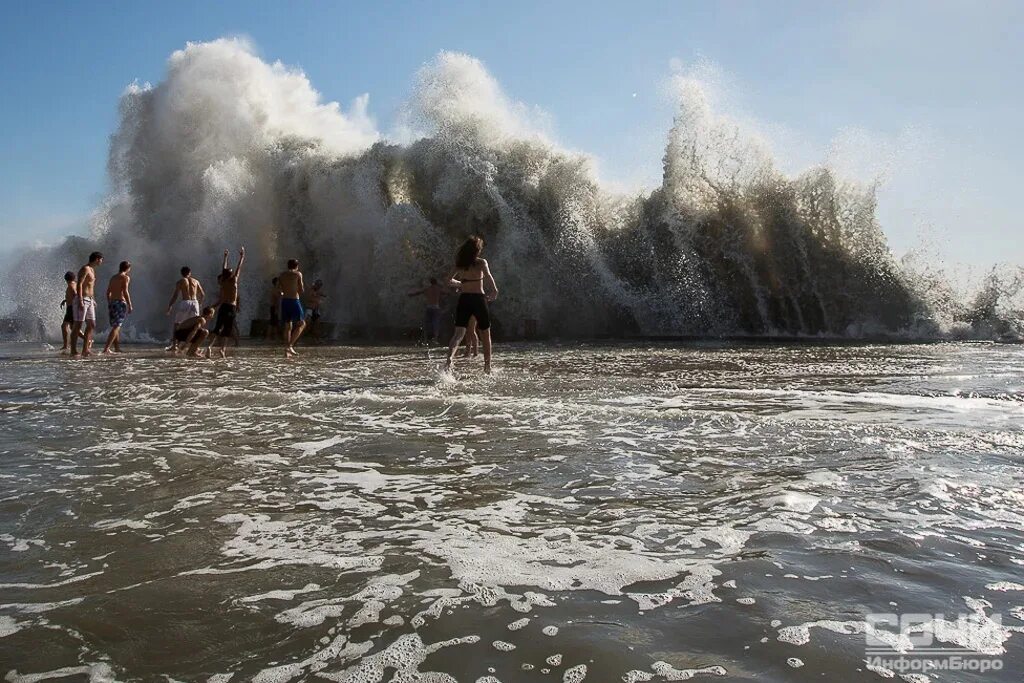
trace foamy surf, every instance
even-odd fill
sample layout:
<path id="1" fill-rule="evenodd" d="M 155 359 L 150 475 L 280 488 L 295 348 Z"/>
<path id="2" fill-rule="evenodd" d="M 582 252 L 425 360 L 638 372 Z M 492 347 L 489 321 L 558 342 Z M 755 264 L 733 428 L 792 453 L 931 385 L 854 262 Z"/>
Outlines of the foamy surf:
<path id="1" fill-rule="evenodd" d="M 1008 668 L 986 680 L 1011 681 L 1019 653 L 1023 514 L 1019 457 L 1024 438 L 1016 415 L 1024 395 L 1015 349 L 1003 346 L 788 347 L 617 345 L 565 347 L 497 347 L 498 376 L 484 377 L 472 360 L 456 382 L 436 381 L 420 349 L 317 349 L 317 362 L 288 364 L 269 354 L 245 354 L 219 372 L 144 353 L 122 359 L 116 376 L 91 363 L 70 374 L 61 360 L 5 348 L 0 361 L 0 449 L 5 493 L 0 501 L 0 657 L 17 681 L 72 676 L 121 681 L 157 673 L 176 680 L 363 681 L 700 680 L 757 673 L 760 681 L 790 681 L 796 674 L 844 681 L 864 675 L 865 612 L 932 612 L 924 627 L 941 643 L 1005 658 Z M 131 640 L 102 636 L 130 626 Z"/>

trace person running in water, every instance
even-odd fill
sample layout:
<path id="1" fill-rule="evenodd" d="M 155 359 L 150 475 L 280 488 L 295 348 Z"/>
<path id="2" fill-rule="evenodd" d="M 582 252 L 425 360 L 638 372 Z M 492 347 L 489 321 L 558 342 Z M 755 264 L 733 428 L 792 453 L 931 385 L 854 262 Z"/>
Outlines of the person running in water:
<path id="1" fill-rule="evenodd" d="M 441 299 L 445 290 L 438 282 L 436 278 L 430 278 L 427 286 L 409 293 L 410 297 L 421 295 L 425 296 L 424 324 L 421 342 L 428 345 L 432 342 L 439 343 L 441 319 Z"/>
<path id="2" fill-rule="evenodd" d="M 287 270 L 281 273 L 278 277 L 281 295 L 281 320 L 283 324 L 283 336 L 286 348 L 284 356 L 289 357 L 297 355 L 294 346 L 305 328 L 304 312 L 301 300 L 304 289 L 303 274 L 298 270 L 299 262 L 295 259 L 290 259 L 287 263 Z"/>
<path id="3" fill-rule="evenodd" d="M 211 357 L 213 344 L 219 345 L 221 359 L 226 357 L 225 343 L 232 334 L 237 313 L 240 275 L 245 258 L 245 250 L 243 246 L 239 252 L 238 264 L 234 270 L 228 267 L 228 250 L 224 250 L 222 272 L 218 278 L 219 288 L 219 299 L 216 316 L 216 321 L 210 337 L 210 341 L 207 347 L 207 357 Z"/>
<path id="4" fill-rule="evenodd" d="M 71 340 L 71 357 L 78 356 L 77 342 L 80 335 L 83 339 L 83 345 L 82 356 L 90 356 L 96 320 L 95 284 L 96 278 L 96 270 L 103 261 L 103 254 L 97 251 L 90 254 L 89 262 L 80 269 L 77 275 L 78 291 L 73 303 L 73 322 Z M 85 330 L 84 335 L 81 330 L 84 324 Z"/>
<path id="5" fill-rule="evenodd" d="M 490 322 L 487 303 L 496 299 L 498 290 L 486 260 L 480 257 L 484 244 L 482 238 L 473 235 L 456 251 L 455 266 L 449 278 L 449 284 L 460 291 L 455 314 L 455 330 L 450 342 L 446 369 L 450 370 L 453 366 L 456 352 L 466 332 L 471 318 L 475 317 L 484 357 L 484 372 L 489 374 L 491 370 L 491 350 Z"/>
<path id="6" fill-rule="evenodd" d="M 175 325 L 174 338 L 175 343 L 182 343 L 182 348 L 187 349 L 187 356 L 200 358 L 204 356 L 198 351 L 199 347 L 209 334 L 206 325 L 215 316 L 215 309 L 211 306 L 207 306 L 200 315 L 191 317 Z M 175 354 L 179 353 L 175 348 Z"/>
<path id="7" fill-rule="evenodd" d="M 167 351 L 176 351 L 178 342 L 173 337 L 178 324 L 185 320 L 200 316 L 201 301 L 205 298 L 205 293 L 199 281 L 191 275 L 191 269 L 187 266 L 183 266 L 180 271 L 181 277 L 175 284 L 167 309 L 166 314 L 172 316 L 172 339 Z"/>
<path id="8" fill-rule="evenodd" d="M 130 261 L 122 261 L 119 265 L 119 272 L 110 278 L 106 295 L 108 306 L 108 313 L 111 328 L 102 354 L 121 353 L 119 339 L 122 325 L 128 314 L 132 313 L 132 305 L 129 290 L 131 265 Z"/>
<path id="9" fill-rule="evenodd" d="M 64 299 L 60 302 L 60 306 L 65 309 L 64 315 L 61 327 L 63 341 L 63 345 L 60 351 L 62 355 L 70 350 L 70 338 L 71 330 L 74 324 L 74 302 L 77 295 L 77 284 L 74 272 L 68 271 L 64 277 L 66 284 L 66 289 Z M 82 336 L 80 330 L 77 335 Z"/>

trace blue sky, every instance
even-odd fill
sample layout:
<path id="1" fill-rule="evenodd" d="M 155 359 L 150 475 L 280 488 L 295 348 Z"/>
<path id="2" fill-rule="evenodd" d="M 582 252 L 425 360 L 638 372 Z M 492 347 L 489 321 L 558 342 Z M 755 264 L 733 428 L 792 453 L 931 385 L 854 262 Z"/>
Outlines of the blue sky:
<path id="1" fill-rule="evenodd" d="M 673 106 L 665 88 L 673 69 L 703 61 L 712 66 L 725 110 L 769 138 L 782 168 L 795 172 L 832 154 L 840 167 L 862 177 L 884 164 L 890 180 L 881 193 L 880 219 L 897 254 L 923 244 L 939 259 L 981 267 L 998 262 L 1024 263 L 1023 225 L 1016 207 L 1024 142 L 1021 132 L 1024 3 L 1004 2 L 467 2 L 221 2 L 154 3 L 6 2 L 0 32 L 0 86 L 5 103 L 0 112 L 0 237 L 7 247 L 84 231 L 89 213 L 105 196 L 107 141 L 115 126 L 118 96 L 131 81 L 160 81 L 168 55 L 188 42 L 231 36 L 248 36 L 264 59 L 302 68 L 325 99 L 348 105 L 358 94 L 370 93 L 370 110 L 381 130 L 388 132 L 409 92 L 415 71 L 442 49 L 464 51 L 482 60 L 510 97 L 548 112 L 556 139 L 563 145 L 595 155 L 603 178 L 624 188 L 657 181 Z"/>

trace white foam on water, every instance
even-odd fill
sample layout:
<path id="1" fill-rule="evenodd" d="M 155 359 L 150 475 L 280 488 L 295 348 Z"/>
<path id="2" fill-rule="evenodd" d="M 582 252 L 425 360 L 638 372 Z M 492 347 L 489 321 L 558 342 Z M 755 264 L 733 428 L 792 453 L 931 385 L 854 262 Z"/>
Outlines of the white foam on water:
<path id="1" fill-rule="evenodd" d="M 792 657 L 787 659 L 787 663 L 790 667 L 795 668 L 799 668 L 804 666 L 804 662 L 798 658 Z"/>
<path id="2" fill-rule="evenodd" d="M 808 513 L 813 511 L 817 506 L 821 500 L 819 497 L 803 492 L 791 491 L 778 495 L 769 497 L 765 499 L 764 504 L 768 507 L 783 507 L 797 512 Z"/>
<path id="3" fill-rule="evenodd" d="M 118 519 L 104 520 L 93 524 L 93 528 L 104 530 L 109 530 L 121 528 L 126 528 L 135 530 L 151 528 L 150 523 L 142 520 Z"/>
<path id="4" fill-rule="evenodd" d="M 61 601 L 42 603 L 14 603 L 0 604 L 0 609 L 8 609 L 27 614 L 33 614 L 46 612 L 61 608 L 79 604 L 84 601 L 84 597 L 79 597 Z"/>
<path id="5" fill-rule="evenodd" d="M 752 597 L 741 597 L 736 599 L 736 603 L 744 605 L 752 605 L 756 603 L 756 599 Z"/>
<path id="6" fill-rule="evenodd" d="M 306 524 L 299 522 L 272 521 L 269 516 L 261 514 L 253 515 L 233 513 L 215 519 L 222 524 L 238 524 L 235 537 L 226 541 L 221 551 L 226 557 L 260 561 L 261 568 L 277 565 L 316 565 L 330 568 L 373 571 L 378 570 L 383 562 L 383 556 L 368 555 L 357 542 L 340 536 L 332 526 L 321 524 Z"/>
<path id="7" fill-rule="evenodd" d="M 270 591 L 269 592 L 241 598 L 239 602 L 246 603 L 251 603 L 266 600 L 292 600 L 297 595 L 321 590 L 320 584 L 310 583 L 302 588 L 296 589 L 281 589 Z"/>
<path id="8" fill-rule="evenodd" d="M 562 654 L 555 654 L 546 658 L 546 663 L 553 667 L 561 666 L 562 660 Z"/>
<path id="9" fill-rule="evenodd" d="M 261 670 L 252 679 L 252 683 L 284 683 L 305 673 L 306 669 L 317 670 L 319 665 L 337 661 L 345 661 L 357 658 L 361 656 L 371 649 L 372 644 L 368 642 L 362 643 L 349 643 L 347 637 L 343 635 L 339 635 L 323 648 L 316 651 L 307 658 L 295 663 L 284 664 Z"/>
<path id="10" fill-rule="evenodd" d="M 6 676 L 6 680 L 11 683 L 37 683 L 38 681 L 75 676 L 87 676 L 89 683 L 114 683 L 116 679 L 110 665 L 103 662 L 73 667 L 66 667 L 49 671 L 29 674 L 21 674 L 14 670 L 9 671 Z"/>
<path id="11" fill-rule="evenodd" d="M 810 640 L 810 629 L 819 628 L 837 633 L 846 635 L 867 634 L 871 636 L 876 640 L 884 643 L 897 652 L 904 653 L 914 648 L 907 632 L 896 634 L 886 630 L 878 630 L 870 622 L 853 620 L 844 622 L 832 620 L 819 620 L 798 625 L 780 628 L 778 632 L 777 639 L 781 642 L 797 645 L 806 645 Z"/>
<path id="12" fill-rule="evenodd" d="M 103 570 L 69 578 L 65 580 L 61 581 L 44 584 L 22 583 L 0 583 L 0 588 L 15 589 L 46 589 L 58 587 L 80 582 L 104 574 Z"/>
<path id="13" fill-rule="evenodd" d="M 291 448 L 301 451 L 301 457 L 311 456 L 331 447 L 337 445 L 350 442 L 356 439 L 356 436 L 347 436 L 335 435 L 319 441 L 299 442 L 290 445 Z M 282 464 L 288 464 L 287 460 Z"/>
<path id="14" fill-rule="evenodd" d="M 586 678 L 588 670 L 586 664 L 580 664 L 566 670 L 563 675 L 563 683 L 579 683 Z"/>
<path id="15" fill-rule="evenodd" d="M 46 549 L 48 545 L 41 539 L 23 539 L 17 538 L 10 534 L 0 534 L 0 541 L 7 543 L 11 552 L 25 552 L 29 550 L 31 546 L 35 546 Z"/>
<path id="16" fill-rule="evenodd" d="M 895 678 L 896 674 L 893 670 L 880 665 L 870 664 L 872 663 L 865 663 L 865 669 L 882 677 L 883 678 L 890 679 Z"/>
<path id="17" fill-rule="evenodd" d="M 530 622 L 529 618 L 525 617 L 512 622 L 507 625 L 507 629 L 510 631 L 517 631 L 522 629 L 527 626 Z"/>
<path id="18" fill-rule="evenodd" d="M 550 637 L 553 637 L 557 635 L 560 629 L 556 626 L 550 625 L 546 626 L 542 629 L 542 633 Z"/>
<path id="19" fill-rule="evenodd" d="M 985 610 L 993 606 L 986 601 L 965 596 L 965 602 L 972 613 L 968 615 L 959 615 L 955 622 L 944 619 L 934 619 L 926 623 L 913 625 L 907 629 L 907 633 L 916 633 L 931 632 L 936 640 L 987 655 L 997 655 L 1005 653 L 1004 643 L 1010 638 L 1013 630 L 990 618 Z"/>
<path id="20" fill-rule="evenodd" d="M 0 615 L 0 638 L 9 636 L 21 630 L 25 623 L 16 621 L 13 617 L 6 615 Z"/>
<path id="21" fill-rule="evenodd" d="M 1000 582 L 990 583 L 985 586 L 988 590 L 1003 591 L 1003 592 L 1010 591 L 1024 591 L 1024 584 L 1006 581 L 1002 581 Z"/>
<path id="22" fill-rule="evenodd" d="M 657 661 L 651 667 L 652 671 L 632 670 L 626 673 L 621 679 L 627 683 L 639 683 L 653 680 L 656 676 L 668 681 L 680 681 L 689 680 L 698 675 L 724 676 L 728 673 L 724 667 L 716 665 L 702 668 L 678 669 L 663 661 Z"/>
<path id="23" fill-rule="evenodd" d="M 508 652 L 512 651 L 516 649 L 515 645 L 506 641 L 496 640 L 492 642 L 493 647 L 499 651 Z"/>
<path id="24" fill-rule="evenodd" d="M 429 681 L 458 683 L 451 676 L 434 672 L 419 672 L 419 668 L 429 655 L 444 648 L 465 644 L 473 644 L 479 642 L 479 636 L 472 635 L 438 642 L 428 645 L 424 644 L 417 632 L 400 637 L 383 650 L 372 655 L 362 657 L 357 664 L 337 673 L 319 672 L 318 676 L 341 683 L 382 683 L 388 668 L 396 670 L 388 680 L 393 681 Z"/>

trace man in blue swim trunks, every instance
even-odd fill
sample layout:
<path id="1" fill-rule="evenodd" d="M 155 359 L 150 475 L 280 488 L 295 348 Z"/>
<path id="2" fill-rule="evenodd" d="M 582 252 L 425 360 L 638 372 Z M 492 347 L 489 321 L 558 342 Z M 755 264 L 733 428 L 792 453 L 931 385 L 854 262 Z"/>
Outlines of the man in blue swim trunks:
<path id="1" fill-rule="evenodd" d="M 298 270 L 299 264 L 296 259 L 290 259 L 287 263 L 287 270 L 278 276 L 278 284 L 281 294 L 281 321 L 284 331 L 283 337 L 286 345 L 286 357 L 291 357 L 297 355 L 294 346 L 305 328 L 304 313 L 301 299 L 304 289 L 303 274 Z"/>
<path id="2" fill-rule="evenodd" d="M 122 325 L 128 314 L 132 312 L 132 305 L 129 290 L 131 265 L 130 261 L 122 261 L 119 265 L 119 272 L 110 279 L 106 295 L 108 303 L 108 314 L 111 328 L 102 354 L 120 353 L 119 337 Z"/>

